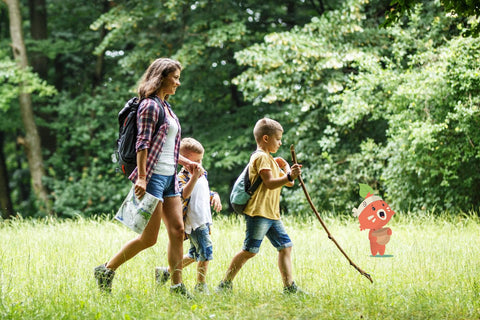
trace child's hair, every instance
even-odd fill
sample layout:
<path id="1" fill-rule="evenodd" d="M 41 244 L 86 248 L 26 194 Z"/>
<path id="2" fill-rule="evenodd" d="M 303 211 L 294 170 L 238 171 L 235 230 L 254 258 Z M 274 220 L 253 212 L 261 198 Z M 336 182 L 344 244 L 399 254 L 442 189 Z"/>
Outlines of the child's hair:
<path id="1" fill-rule="evenodd" d="M 261 140 L 264 135 L 271 136 L 277 133 L 277 131 L 283 132 L 283 128 L 280 124 L 280 123 L 274 120 L 267 118 L 263 118 L 259 120 L 258 120 L 254 128 L 253 132 L 255 139 L 257 142 L 261 141 Z"/>
<path id="2" fill-rule="evenodd" d="M 192 152 L 200 154 L 204 154 L 204 149 L 201 143 L 195 139 L 190 137 L 186 137 L 188 138 L 184 138 L 181 140 L 180 149 L 180 153 Z"/>

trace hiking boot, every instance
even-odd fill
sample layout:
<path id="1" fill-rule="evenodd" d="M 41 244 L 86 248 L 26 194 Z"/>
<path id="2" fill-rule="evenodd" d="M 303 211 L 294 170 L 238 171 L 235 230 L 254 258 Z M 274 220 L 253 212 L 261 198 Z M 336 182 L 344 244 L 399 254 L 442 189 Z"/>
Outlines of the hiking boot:
<path id="1" fill-rule="evenodd" d="M 156 267 L 155 270 L 155 277 L 156 283 L 160 285 L 164 285 L 170 278 L 170 272 L 169 272 L 167 267 Z"/>
<path id="2" fill-rule="evenodd" d="M 197 283 L 194 288 L 194 292 L 199 293 L 206 295 L 210 295 L 210 292 L 206 283 Z"/>
<path id="3" fill-rule="evenodd" d="M 292 284 L 283 288 L 283 293 L 286 294 L 300 294 L 309 295 L 298 287 L 295 283 L 296 282 L 292 282 Z"/>
<path id="4" fill-rule="evenodd" d="M 112 288 L 112 283 L 115 273 L 113 270 L 106 268 L 105 264 L 100 265 L 95 268 L 94 269 L 94 276 L 98 285 L 99 289 L 104 292 L 110 293 Z"/>
<path id="5" fill-rule="evenodd" d="M 170 287 L 170 291 L 172 294 L 176 294 L 184 297 L 191 300 L 192 299 L 194 298 L 188 291 L 186 287 L 183 283 L 179 283 L 181 284 L 174 285 Z"/>
<path id="6" fill-rule="evenodd" d="M 215 292 L 218 293 L 223 293 L 232 292 L 233 288 L 233 286 L 232 281 L 221 281 L 217 287 L 216 286 Z"/>

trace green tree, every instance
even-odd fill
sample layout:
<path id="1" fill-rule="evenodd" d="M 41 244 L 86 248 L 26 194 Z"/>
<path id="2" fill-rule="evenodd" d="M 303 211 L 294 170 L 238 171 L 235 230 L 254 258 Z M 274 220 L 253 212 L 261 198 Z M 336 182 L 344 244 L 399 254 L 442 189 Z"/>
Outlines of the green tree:
<path id="1" fill-rule="evenodd" d="M 472 168 L 478 167 L 478 83 L 476 77 L 478 55 L 475 41 L 464 35 L 476 21 L 446 14 L 439 2 L 428 2 L 415 6 L 411 14 L 388 28 L 380 28 L 389 4 L 379 0 L 305 1 L 202 0 L 198 1 L 174 0 L 91 1 L 83 4 L 70 0 L 47 2 L 45 12 L 48 33 L 40 36 L 25 31 L 25 41 L 29 55 L 42 57 L 46 72 L 35 69 L 44 81 L 30 71 L 11 68 L 13 53 L 0 50 L 0 120 L 5 143 L 3 147 L 8 173 L 14 210 L 33 216 L 36 211 L 24 182 L 29 180 L 27 161 L 15 142 L 22 128 L 17 100 L 20 80 L 26 77 L 43 89 L 33 89 L 32 101 L 37 123 L 54 137 L 55 144 L 42 149 L 48 176 L 43 180 L 49 188 L 55 212 L 67 216 L 109 213 L 116 209 L 130 186 L 128 180 L 116 173 L 111 158 L 117 135 L 117 113 L 127 99 L 135 94 L 136 83 L 151 61 L 161 55 L 176 58 L 183 63 L 182 85 L 170 102 L 181 119 L 183 136 L 195 136 L 205 145 L 207 152 L 204 162 L 211 180 L 211 186 L 220 192 L 225 205 L 231 185 L 255 147 L 252 132 L 255 121 L 262 116 L 274 117 L 285 126 L 284 147 L 278 154 L 289 159 L 288 144 L 295 143 L 299 158 L 304 165 L 304 179 L 320 209 L 346 211 L 359 203 L 358 183 L 367 183 L 401 210 L 436 207 L 448 209 L 478 207 L 478 175 Z M 299 189 L 284 192 L 292 210 L 309 209 Z M 32 27 L 37 17 L 23 5 L 24 31 Z M 5 27 L 5 19 L 0 19 L 0 44 L 7 44 L 11 41 Z M 53 97 L 39 94 L 52 86 L 59 92 Z M 6 17 L 6 7 L 0 4 L 0 17 Z"/>
<path id="2" fill-rule="evenodd" d="M 79 214 L 88 215 L 115 210 L 129 186 L 128 180 L 115 173 L 115 167 L 110 158 L 115 143 L 117 131 L 116 115 L 126 100 L 135 93 L 136 83 L 148 64 L 158 56 L 169 56 L 179 59 L 185 66 L 182 89 L 171 100 L 182 120 L 184 135 L 193 135 L 205 144 L 210 156 L 205 162 L 210 171 L 210 176 L 225 200 L 236 171 L 228 171 L 241 166 L 254 146 L 251 137 L 252 123 L 266 112 L 246 103 L 240 93 L 230 80 L 242 71 L 233 58 L 235 52 L 262 39 L 268 32 L 291 29 L 294 25 L 307 23 L 312 15 L 320 14 L 334 6 L 336 1 L 314 1 L 306 3 L 290 0 L 281 5 L 273 1 L 261 3 L 253 1 L 164 1 L 160 3 L 151 0 L 133 1 L 95 1 L 80 5 L 76 2 L 68 0 L 60 2 L 46 1 L 42 24 L 47 23 L 49 31 L 39 36 L 34 33 L 26 33 L 29 54 L 48 58 L 41 63 L 49 70 L 43 76 L 47 82 L 53 84 L 59 93 L 55 98 L 32 97 L 40 126 L 54 137 L 52 145 L 44 149 L 48 176 L 45 180 L 53 196 L 55 213 L 70 216 Z M 29 16 L 25 9 L 23 15 L 32 27 L 38 21 L 37 6 L 33 6 Z M 10 170 L 12 179 L 20 169 Z M 13 144 L 7 144 L 6 149 L 12 149 Z M 15 186 L 21 182 L 13 179 Z"/>
<path id="3" fill-rule="evenodd" d="M 20 110 L 24 131 L 25 129 L 25 137 L 21 140 L 27 156 L 34 191 L 37 199 L 40 203 L 40 208 L 45 212 L 51 214 L 51 203 L 43 181 L 45 174 L 44 164 L 39 135 L 33 112 L 31 94 L 27 89 L 31 86 L 28 79 L 22 79 L 18 82 L 19 88 L 18 94 Z M 23 36 L 22 19 L 19 2 L 18 0 L 4 0 L 8 7 L 10 27 L 11 44 L 14 58 L 22 76 L 29 67 L 27 54 Z"/>
<path id="4" fill-rule="evenodd" d="M 63 216 L 88 215 L 100 213 L 109 213 L 118 205 L 122 197 L 122 188 L 129 184 L 115 173 L 115 167 L 111 160 L 111 156 L 115 144 L 117 128 L 116 117 L 124 99 L 129 96 L 129 84 L 124 80 L 130 78 L 131 74 L 123 72 L 109 55 L 114 55 L 101 50 L 94 54 L 95 47 L 103 40 L 107 33 L 102 24 L 97 30 L 92 30 L 88 27 L 98 17 L 109 10 L 109 1 L 97 1 L 81 6 L 72 0 L 49 4 L 49 24 L 54 26 L 48 40 L 49 45 L 45 49 L 53 64 L 56 71 L 50 81 L 54 82 L 60 92 L 55 101 L 51 101 L 51 110 L 59 120 L 49 126 L 55 132 L 57 140 L 56 152 L 49 157 L 48 162 L 49 174 L 48 183 L 54 197 L 54 210 Z M 65 21 L 64 16 L 69 16 L 71 12 L 76 12 L 75 17 Z"/>
<path id="5" fill-rule="evenodd" d="M 117 111 L 113 108 L 109 109 L 110 114 L 105 115 L 105 103 L 102 96 L 92 99 L 96 92 L 103 92 L 105 87 L 99 87 L 104 68 L 102 55 L 93 55 L 93 49 L 101 40 L 103 31 L 95 32 L 87 28 L 106 8 L 107 1 L 97 1 L 81 6 L 72 1 L 47 2 L 49 29 L 48 37 L 36 37 L 26 31 L 25 36 L 29 55 L 48 58 L 42 62 L 42 66 L 47 65 L 47 71 L 43 76 L 46 82 L 41 82 L 31 72 L 27 73 L 33 95 L 31 96 L 35 114 L 39 126 L 46 129 L 49 136 L 53 136 L 59 147 L 43 148 L 47 176 L 42 179 L 49 187 L 50 195 L 53 199 L 53 210 L 62 215 L 64 211 L 68 214 L 82 212 L 92 201 L 88 187 L 80 188 L 82 193 L 72 193 L 71 189 L 83 183 L 95 185 L 95 180 L 86 183 L 82 178 L 82 172 L 86 171 L 95 158 L 106 146 L 109 153 L 114 140 L 114 118 Z M 0 89 L 9 94 L 2 95 L 8 126 L 4 126 L 7 136 L 4 150 L 8 150 L 7 163 L 13 198 L 15 203 L 15 210 L 25 215 L 38 215 L 28 190 L 24 190 L 24 160 L 16 150 L 15 142 L 19 128 L 17 120 L 20 116 L 11 105 L 11 97 L 19 94 L 17 87 L 20 79 L 26 77 L 10 68 L 6 76 L 8 81 L 2 83 Z M 60 93 L 55 97 L 51 98 L 52 86 L 46 86 L 50 92 L 38 89 L 38 84 L 53 83 Z M 94 138 L 97 131 L 105 128 L 108 136 L 98 141 L 104 145 L 90 143 Z M 102 173 L 109 170 L 113 172 L 109 154 L 103 157 L 107 164 L 100 167 Z M 29 26 L 28 13 L 25 7 L 20 7 L 22 15 L 26 18 L 25 29 Z M 68 208 L 61 205 L 67 196 L 72 196 Z M 88 205 L 82 206 L 81 202 L 75 205 L 75 196 L 85 200 Z M 9 34 L 1 33 L 3 43 L 10 41 Z M 108 194 L 98 196 L 98 200 L 109 196 Z M 76 144 L 72 145 L 71 133 Z M 39 8 L 35 4 L 30 10 Z M 106 67 L 117 67 L 112 63 Z M 107 96 L 116 93 L 108 92 Z"/>
<path id="6" fill-rule="evenodd" d="M 276 106 L 264 105 L 261 109 L 247 101 L 230 80 L 242 72 L 243 67 L 237 65 L 234 58 L 235 52 L 262 40 L 269 32 L 290 30 L 292 26 L 308 22 L 312 15 L 319 15 L 320 6 L 296 1 L 288 1 L 281 5 L 274 1 L 261 2 L 253 1 L 198 1 L 194 3 L 187 1 L 165 1 L 160 5 L 153 1 L 130 1 L 121 2 L 91 25 L 94 30 L 104 24 L 110 31 L 104 41 L 97 47 L 96 51 L 109 50 L 116 53 L 121 76 L 129 76 L 132 88 L 150 61 L 159 56 L 170 56 L 177 59 L 183 64 L 182 85 L 175 96 L 170 100 L 181 120 L 183 136 L 193 136 L 203 143 L 207 151 L 204 163 L 209 172 L 212 187 L 220 192 L 225 204 L 232 183 L 255 147 L 252 132 L 255 121 Z M 323 0 L 323 10 L 333 7 L 337 2 Z"/>
<path id="7" fill-rule="evenodd" d="M 476 104 L 478 61 L 472 38 L 461 39 L 457 36 L 462 30 L 456 27 L 455 20 L 442 14 L 437 4 L 420 5 L 407 23 L 385 29 L 379 29 L 378 11 L 382 7 L 368 1 L 348 1 L 342 9 L 329 12 L 305 26 L 296 28 L 289 32 L 273 33 L 267 36 L 264 42 L 241 51 L 236 56 L 239 63 L 249 68 L 234 80 L 246 96 L 258 105 L 267 104 L 282 106 L 280 112 L 271 115 L 293 125 L 284 138 L 298 144 L 299 159 L 305 164 L 305 180 L 310 183 L 316 201 L 322 209 L 348 211 L 359 201 L 357 183 L 368 183 L 401 210 L 428 208 L 459 210 L 478 208 L 479 202 L 475 191 L 480 184 L 479 167 L 477 130 L 479 113 Z M 469 90 L 457 90 L 467 84 Z M 448 125 L 454 120 L 463 124 Z M 291 195 L 298 199 L 298 190 Z"/>
<path id="8" fill-rule="evenodd" d="M 480 29 L 479 18 L 480 20 L 480 3 L 477 1 L 453 0 L 439 0 L 446 13 L 459 16 L 465 18 L 463 22 L 468 26 L 465 34 L 470 34 L 474 36 L 478 36 Z M 393 0 L 387 8 L 385 21 L 383 25 L 388 26 L 399 22 L 404 17 L 410 15 L 414 12 L 417 5 L 426 3 L 426 1 L 420 0 Z"/>

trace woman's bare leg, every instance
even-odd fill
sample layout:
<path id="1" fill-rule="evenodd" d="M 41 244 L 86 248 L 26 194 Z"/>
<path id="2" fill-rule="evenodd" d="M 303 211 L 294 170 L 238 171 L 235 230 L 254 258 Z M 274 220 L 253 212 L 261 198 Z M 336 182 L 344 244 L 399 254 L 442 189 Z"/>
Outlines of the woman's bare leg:
<path id="1" fill-rule="evenodd" d="M 147 248 L 152 246 L 156 243 L 158 236 L 161 220 L 163 210 L 163 206 L 161 202 L 159 202 L 144 230 L 138 237 L 126 243 L 116 255 L 115 255 L 107 262 L 106 267 L 112 270 L 115 270 L 124 263 L 136 255 L 141 251 Z"/>
<path id="2" fill-rule="evenodd" d="M 166 197 L 164 203 L 163 209 L 161 217 L 166 227 L 169 239 L 167 250 L 169 268 L 171 271 L 171 278 L 173 286 L 182 282 L 182 267 L 183 253 L 184 231 L 184 226 L 182 208 L 180 197 L 176 196 L 177 197 Z"/>

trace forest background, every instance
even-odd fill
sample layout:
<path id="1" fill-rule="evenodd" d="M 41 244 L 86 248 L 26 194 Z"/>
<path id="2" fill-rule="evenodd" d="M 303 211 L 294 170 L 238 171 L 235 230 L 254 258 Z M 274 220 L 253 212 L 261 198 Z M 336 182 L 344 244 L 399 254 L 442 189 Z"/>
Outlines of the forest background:
<path id="1" fill-rule="evenodd" d="M 277 155 L 290 160 L 289 145 L 294 144 L 303 167 L 303 176 L 316 207 L 337 214 L 349 214 L 359 201 L 358 183 L 370 184 L 397 212 L 478 212 L 480 203 L 480 55 L 478 5 L 450 12 L 451 5 L 462 1 L 392 1 L 393 6 L 386 0 L 288 0 L 284 1 L 222 0 L 108 1 L 4 0 L 0 5 L 0 201 L 3 219 L 17 214 L 27 218 L 51 215 L 71 217 L 114 213 L 130 188 L 128 180 L 119 173 L 111 159 L 118 133 L 117 115 L 127 99 L 134 95 L 137 82 L 150 62 L 159 57 L 173 57 L 184 65 L 180 88 L 170 101 L 181 121 L 183 136 L 195 136 L 205 147 L 204 167 L 208 170 L 211 188 L 219 192 L 227 209 L 231 186 L 255 147 L 252 131 L 255 121 L 265 116 L 278 120 L 284 127 L 283 146 Z M 299 187 L 283 191 L 282 209 L 285 214 L 306 211 L 308 206 Z M 21 60 L 22 51 L 15 33 L 22 35 L 28 60 Z M 20 21 L 11 9 L 18 4 Z M 20 30 L 11 29 L 14 21 L 20 22 Z M 394 19 L 385 23 L 386 16 Z"/>

